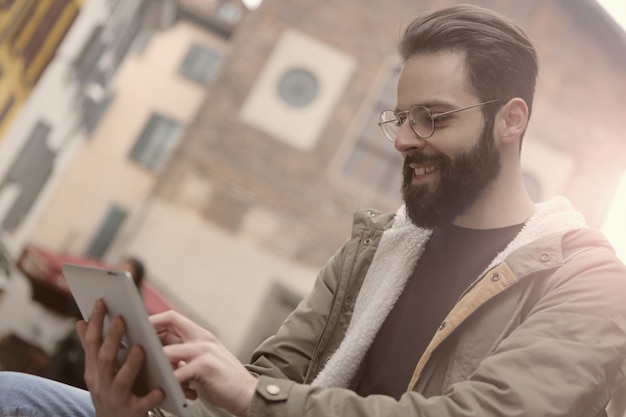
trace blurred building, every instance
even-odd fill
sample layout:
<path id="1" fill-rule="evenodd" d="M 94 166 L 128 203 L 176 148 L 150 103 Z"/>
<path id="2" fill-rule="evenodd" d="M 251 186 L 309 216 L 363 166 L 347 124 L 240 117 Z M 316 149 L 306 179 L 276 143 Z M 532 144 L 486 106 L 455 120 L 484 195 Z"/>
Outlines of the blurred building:
<path id="1" fill-rule="evenodd" d="M 185 95 L 193 90 L 200 97 L 223 52 L 223 43 L 246 12 L 241 2 L 215 1 L 206 9 L 207 2 L 163 0 L 91 0 L 87 2 L 19 115 L 10 126 L 0 149 L 0 223 L 18 248 L 33 238 L 55 249 L 99 257 L 103 254 L 111 237 L 111 224 L 121 224 L 124 207 L 143 199 L 150 188 L 150 174 L 166 157 L 175 142 L 169 143 L 170 148 L 135 150 L 136 158 L 161 158 L 146 169 L 138 168 L 129 173 L 105 157 L 97 156 L 94 164 L 91 159 L 105 145 L 107 155 L 113 155 L 116 149 L 133 144 L 144 124 L 147 129 L 170 129 L 173 138 L 181 127 L 173 125 L 194 115 L 193 103 L 202 99 Z M 155 108 L 154 121 L 143 114 L 141 105 L 151 107 L 155 91 L 162 88 L 161 101 L 174 108 L 183 103 L 174 114 L 179 120 L 167 119 L 167 109 L 159 113 Z M 150 46 L 157 57 L 138 58 L 143 64 L 127 63 L 127 55 L 138 57 L 160 33 L 174 27 L 169 35 L 183 39 Z M 187 86 L 170 85 L 170 90 L 176 90 L 177 97 L 167 97 L 167 83 L 157 76 L 158 71 L 170 79 L 182 79 L 186 70 Z M 127 198 L 108 195 L 106 187 L 96 186 L 101 178 L 110 184 L 120 176 L 132 175 L 112 187 L 119 193 L 131 196 Z M 176 68 L 165 68 L 162 64 L 176 65 L 171 59 L 177 54 L 190 54 L 177 75 Z M 104 114 L 112 121 L 97 129 Z M 102 220 L 105 231 L 93 230 Z M 81 197 L 90 202 L 74 204 Z M 187 21 L 185 28 L 176 21 Z M 205 39 L 212 37 L 215 46 Z M 91 200 L 89 191 L 96 196 Z M 148 157 L 138 154 L 148 152 Z"/>
<path id="2" fill-rule="evenodd" d="M 8 232 L 16 247 L 21 246 L 30 236 L 33 224 L 39 214 L 45 209 L 46 198 L 53 190 L 67 162 L 86 136 L 88 131 L 106 103 L 107 97 L 107 87 L 137 30 L 142 4 L 139 0 L 118 1 L 108 0 L 92 0 L 84 3 L 81 13 L 77 16 L 53 55 L 48 56 L 49 62 L 21 109 L 7 129 L 0 144 L 0 223 L 3 230 Z M 61 1 L 19 1 L 13 2 L 13 7 L 36 4 L 36 10 L 47 5 L 59 5 L 73 2 Z M 50 25 L 31 17 L 26 19 L 27 26 L 34 25 L 39 31 Z"/>
<path id="3" fill-rule="evenodd" d="M 195 1 L 191 0 L 91 0 L 86 2 L 82 12 L 25 107 L 11 126 L 0 155 L 6 162 L 0 172 L 0 220 L 4 234 L 16 248 L 34 242 L 50 251 L 98 258 L 102 258 L 122 225 L 127 223 L 131 214 L 138 215 L 158 180 L 164 164 L 175 149 L 185 127 L 194 118 L 226 56 L 231 36 L 248 11 L 240 0 Z"/>
<path id="4" fill-rule="evenodd" d="M 57 49 L 81 8 L 84 0 L 60 0 L 43 2 L 34 0 L 8 0 L 0 3 L 0 140 L 9 125 L 22 107 L 39 78 L 53 57 Z"/>
<path id="5" fill-rule="evenodd" d="M 109 83 L 85 89 L 101 111 L 59 174 L 57 184 L 45 199 L 45 210 L 32 210 L 16 230 L 29 230 L 20 236 L 55 249 L 116 260 L 125 253 L 135 253 L 147 262 L 154 281 L 209 322 L 226 344 L 244 358 L 252 346 L 269 334 L 311 286 L 317 271 L 348 236 L 352 211 L 360 206 L 394 211 L 400 203 L 400 157 L 375 124 L 381 110 L 395 105 L 395 84 L 400 64 L 396 51 L 400 30 L 417 14 L 462 1 L 348 0 L 341 2 L 264 0 L 259 9 L 246 14 L 238 1 L 180 1 L 169 29 L 157 32 L 137 31 L 129 54 Z M 622 31 L 593 0 L 517 1 L 482 0 L 472 2 L 503 12 L 527 30 L 539 50 L 541 68 L 532 119 L 524 143 L 523 163 L 529 191 L 537 202 L 558 194 L 567 195 L 595 228 L 601 225 L 626 160 L 621 118 L 626 112 L 626 43 Z M 167 7 L 154 16 L 171 16 Z"/>
<path id="6" fill-rule="evenodd" d="M 186 126 L 191 122 L 204 98 L 210 91 L 209 86 L 220 69 L 221 62 L 228 52 L 228 39 L 205 26 L 197 15 L 192 19 L 180 15 L 166 29 L 137 37 L 130 53 L 103 94 L 107 106 L 100 119 L 89 130 L 88 136 L 60 174 L 61 178 L 31 233 L 31 239 L 62 252 L 78 253 L 97 258 L 103 257 L 118 230 L 130 214 L 138 212 L 154 187 L 164 165 L 176 148 Z"/>
<path id="7" fill-rule="evenodd" d="M 357 206 L 393 210 L 399 205 L 400 160 L 392 145 L 384 139 L 375 123 L 381 110 L 395 105 L 395 81 L 400 67 L 396 50 L 400 27 L 410 22 L 410 16 L 460 1 L 354 1 L 334 2 L 265 0 L 259 9 L 250 15 L 234 37 L 231 52 L 194 121 L 187 127 L 176 152 L 163 169 L 157 188 L 141 214 L 130 220 L 111 251 L 139 250 L 159 272 L 164 283 L 217 327 L 226 344 L 244 354 L 279 322 L 279 310 L 288 311 L 312 283 L 315 273 L 348 235 L 351 213 Z M 524 27 L 537 45 L 541 66 L 533 117 L 525 139 L 523 162 L 528 188 L 536 202 L 559 194 L 566 195 L 586 216 L 591 226 L 600 227 L 626 160 L 620 115 L 626 114 L 626 47 L 622 31 L 593 0 L 525 1 L 473 1 L 502 12 Z"/>

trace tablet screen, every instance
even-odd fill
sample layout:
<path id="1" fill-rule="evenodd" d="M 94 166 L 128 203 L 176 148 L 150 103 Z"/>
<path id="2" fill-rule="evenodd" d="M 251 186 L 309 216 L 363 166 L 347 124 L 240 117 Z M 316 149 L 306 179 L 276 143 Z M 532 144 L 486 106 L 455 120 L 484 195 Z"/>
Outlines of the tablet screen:
<path id="1" fill-rule="evenodd" d="M 154 328 L 150 322 L 139 292 L 128 272 L 105 269 L 79 265 L 65 264 L 63 270 L 65 278 L 83 317 L 86 321 L 90 316 L 96 300 L 103 299 L 107 309 L 107 316 L 105 320 L 104 333 L 108 328 L 110 317 L 119 316 L 124 318 L 127 330 L 118 353 L 118 363 L 122 363 L 125 359 L 131 345 L 140 345 L 145 351 L 145 360 L 133 387 L 133 391 L 138 395 L 144 395 L 152 389 L 161 388 L 165 393 L 165 400 L 158 406 L 182 417 L 189 416 L 188 401 L 185 397 L 181 386 L 175 378 L 171 365 L 164 354 L 160 340 Z"/>

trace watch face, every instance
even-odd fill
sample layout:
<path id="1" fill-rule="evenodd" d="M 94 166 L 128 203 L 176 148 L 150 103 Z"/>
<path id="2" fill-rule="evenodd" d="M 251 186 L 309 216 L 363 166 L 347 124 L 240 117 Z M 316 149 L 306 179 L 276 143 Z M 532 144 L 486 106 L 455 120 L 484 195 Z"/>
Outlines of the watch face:
<path id="1" fill-rule="evenodd" d="M 319 82 L 313 73 L 307 69 L 301 68 L 293 68 L 288 70 L 281 76 L 277 86 L 279 95 L 284 102 L 294 107 L 304 107 L 311 103 L 317 97 L 319 90 Z"/>

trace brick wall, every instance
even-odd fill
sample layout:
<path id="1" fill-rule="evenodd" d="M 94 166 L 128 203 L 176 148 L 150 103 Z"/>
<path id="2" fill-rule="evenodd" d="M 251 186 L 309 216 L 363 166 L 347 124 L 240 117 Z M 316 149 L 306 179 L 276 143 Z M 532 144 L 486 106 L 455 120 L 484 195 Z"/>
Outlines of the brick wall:
<path id="1" fill-rule="evenodd" d="M 187 131 L 179 149 L 167 168 L 157 192 L 158 197 L 184 203 L 179 198 L 187 174 L 201 175 L 211 193 L 204 206 L 194 208 L 208 220 L 238 235 L 249 211 L 258 208 L 275 215 L 274 233 L 265 236 L 261 245 L 307 265 L 321 266 L 348 235 L 351 215 L 355 208 L 367 206 L 393 211 L 398 203 L 369 192 L 340 178 L 341 150 L 354 139 L 355 127 L 364 122 L 359 112 L 380 77 L 383 62 L 395 52 L 402 26 L 409 22 L 412 16 L 423 11 L 456 3 L 452 1 L 366 0 L 325 1 L 317 0 L 265 0 L 260 9 L 248 16 L 234 37 L 230 56 L 217 79 L 209 88 L 208 98 Z M 626 76 L 618 57 L 626 54 L 625 43 L 607 28 L 602 16 L 584 0 L 526 1 L 475 1 L 506 13 L 525 28 L 538 47 L 541 66 L 535 109 L 528 133 L 575 159 L 576 168 L 564 191 L 596 227 L 601 223 L 619 174 L 626 166 L 625 142 L 619 134 L 626 109 Z M 274 45 L 286 28 L 294 28 L 352 55 L 357 61 L 356 69 L 314 149 L 310 152 L 300 151 L 240 121 L 237 115 Z"/>

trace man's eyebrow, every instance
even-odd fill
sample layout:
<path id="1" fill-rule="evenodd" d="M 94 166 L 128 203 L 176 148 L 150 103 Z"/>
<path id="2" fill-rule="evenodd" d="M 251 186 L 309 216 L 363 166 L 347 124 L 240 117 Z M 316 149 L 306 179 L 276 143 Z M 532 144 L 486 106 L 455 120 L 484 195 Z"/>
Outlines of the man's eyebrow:
<path id="1" fill-rule="evenodd" d="M 430 109 L 432 107 L 445 107 L 449 109 L 453 109 L 459 107 L 449 101 L 438 99 L 433 99 L 428 101 L 417 103 L 412 103 L 409 107 L 405 109 L 401 109 L 396 106 L 393 110 L 397 112 L 407 111 L 410 107 L 418 105 L 426 107 Z"/>
<path id="2" fill-rule="evenodd" d="M 456 105 L 448 101 L 439 99 L 435 99 L 423 104 L 424 106 L 429 108 L 434 107 L 446 107 L 452 109 L 457 107 Z"/>

